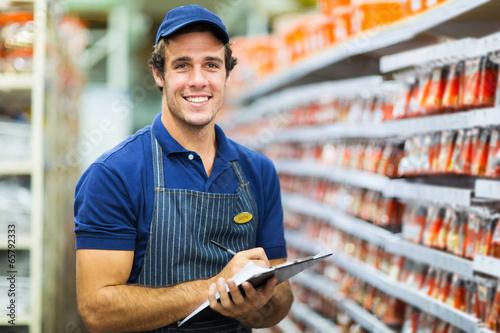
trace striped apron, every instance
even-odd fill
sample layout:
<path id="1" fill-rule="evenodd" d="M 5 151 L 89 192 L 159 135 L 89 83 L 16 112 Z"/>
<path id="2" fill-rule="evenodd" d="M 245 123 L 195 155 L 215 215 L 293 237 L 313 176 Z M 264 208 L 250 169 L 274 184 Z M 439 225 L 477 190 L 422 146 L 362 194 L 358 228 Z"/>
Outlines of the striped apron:
<path id="1" fill-rule="evenodd" d="M 240 251 L 255 247 L 258 218 L 256 205 L 250 190 L 249 185 L 237 161 L 230 161 L 239 183 L 239 187 L 235 193 L 209 193 L 183 189 L 167 189 L 164 185 L 163 152 L 151 129 L 155 200 L 149 239 L 142 269 L 138 279 L 138 284 L 148 286 L 166 286 L 192 280 L 209 278 L 218 274 L 231 259 L 229 254 L 210 243 L 210 239 L 220 243 L 236 251 Z M 184 325 L 179 328 L 174 324 L 150 332 L 164 332 L 217 333 L 228 332 L 249 333 L 251 329 L 235 320 L 216 314 L 207 321 Z M 233 217 L 242 212 L 250 212 L 253 216 L 252 220 L 243 224 L 233 223 Z"/>

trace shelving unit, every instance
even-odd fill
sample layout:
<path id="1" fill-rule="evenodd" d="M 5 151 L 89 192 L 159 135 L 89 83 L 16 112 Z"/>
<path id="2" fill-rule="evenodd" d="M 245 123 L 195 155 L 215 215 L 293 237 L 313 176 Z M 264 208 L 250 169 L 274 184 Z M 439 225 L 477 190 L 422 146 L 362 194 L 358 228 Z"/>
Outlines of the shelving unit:
<path id="1" fill-rule="evenodd" d="M 339 253 L 335 253 L 332 259 L 327 259 L 350 274 L 359 278 L 387 294 L 402 300 L 445 321 L 463 329 L 467 332 L 473 333 L 480 332 L 481 327 L 478 320 L 474 317 L 455 309 L 424 294 L 406 285 L 392 279 L 385 274 L 361 262 L 355 258 Z M 316 253 L 316 247 L 303 244 L 311 244 L 318 241 L 305 238 L 299 234 L 289 232 L 286 234 L 289 245 L 293 248 L 311 253 Z"/>
<path id="2" fill-rule="evenodd" d="M 302 322 L 306 323 L 309 327 L 313 328 L 316 332 L 327 333 L 338 332 L 338 328 L 331 322 L 322 317 L 308 307 L 307 305 L 296 302 L 292 306 L 290 312 L 297 318 Z"/>
<path id="3" fill-rule="evenodd" d="M 376 140 L 380 142 L 401 142 L 414 136 L 460 129 L 483 128 L 500 125 L 500 84 L 497 89 L 496 100 L 493 107 L 472 109 L 458 112 L 370 123 L 341 122 L 316 125 L 290 125 L 287 112 L 306 110 L 308 104 L 320 103 L 338 96 L 360 96 L 367 91 L 375 91 L 386 84 L 378 74 L 385 73 L 386 79 L 397 71 L 417 68 L 426 64 L 442 64 L 481 55 L 498 50 L 500 19 L 498 1 L 474 1 L 450 0 L 415 16 L 354 37 L 327 50 L 299 61 L 289 67 L 261 79 L 249 86 L 235 103 L 240 106 L 240 112 L 234 116 L 230 124 L 241 130 L 253 122 L 258 124 L 250 135 L 236 131 L 234 139 L 259 151 L 271 145 L 272 150 L 286 142 L 287 148 L 299 146 L 308 154 L 307 148 L 321 146 L 331 141 Z M 479 202 L 500 201 L 500 180 L 456 175 L 413 176 L 407 179 L 394 179 L 358 170 L 340 169 L 309 158 L 304 160 L 280 159 L 273 161 L 279 174 L 300 178 L 305 177 L 380 192 L 384 197 L 462 209 L 473 207 Z M 477 256 L 470 260 L 442 251 L 409 242 L 394 234 L 335 208 L 302 195 L 283 192 L 282 197 L 283 207 L 289 211 L 325 221 L 338 230 L 382 248 L 387 252 L 471 279 L 478 274 L 500 277 L 500 260 L 489 257 Z M 386 293 L 437 317 L 468 332 L 488 332 L 477 319 L 420 293 L 355 259 L 344 255 L 336 255 L 330 260 L 337 266 Z M 286 238 L 290 247 L 312 254 L 319 252 L 327 246 L 318 243 L 318 239 L 306 239 L 298 233 L 286 231 Z M 320 277 L 299 276 L 295 281 L 325 295 L 333 295 L 335 287 Z M 346 301 L 337 299 L 336 303 L 345 310 L 366 329 L 379 332 L 385 330 L 355 310 L 349 310 Z M 499 24 L 480 25 L 478 21 L 490 19 Z M 372 64 L 374 58 L 380 61 L 380 68 L 374 70 Z M 461 39 L 457 41 L 448 41 L 447 37 Z M 477 35 L 472 33 L 477 27 Z M 344 84 L 347 88 L 341 91 Z"/>
<path id="4" fill-rule="evenodd" d="M 490 0 L 455 0 L 446 2 L 425 12 L 395 23 L 369 31 L 361 33 L 323 52 L 316 54 L 298 62 L 289 68 L 285 68 L 279 72 L 252 84 L 240 98 L 239 104 L 246 104 L 262 96 L 291 85 L 299 85 L 309 83 L 315 74 L 321 77 L 330 76 L 339 79 L 335 72 L 345 72 L 342 61 L 357 55 L 367 54 L 376 50 L 379 54 L 382 49 L 398 44 L 403 49 L 414 48 L 416 44 L 405 45 L 401 42 L 410 40 L 419 34 L 448 21 L 475 8 L 488 3 Z M 360 73 L 354 74 L 350 72 L 351 77 L 361 75 Z M 390 47 L 388 52 L 395 53 L 394 49 Z"/>
<path id="5" fill-rule="evenodd" d="M 67 265 L 64 256 L 74 248 L 67 235 L 71 235 L 71 219 L 73 187 L 76 168 L 59 163 L 55 165 L 47 163 L 49 159 L 60 162 L 68 151 L 75 148 L 77 131 L 71 124 L 77 124 L 75 116 L 76 100 L 69 99 L 70 91 L 59 92 L 60 87 L 69 88 L 59 82 L 58 70 L 67 60 L 57 33 L 62 15 L 61 3 L 49 0 L 16 1 L 2 2 L 1 9 L 33 11 L 35 31 L 33 50 L 33 70 L 29 73 L 0 73 L 0 96 L 5 104 L 29 110 L 29 123 L 20 123 L 3 121 L 0 125 L 0 133 L 8 140 L 12 134 L 22 145 L 26 144 L 27 156 L 16 155 L 9 157 L 5 151 L 0 160 L 0 177 L 7 179 L 11 177 L 28 180 L 31 201 L 29 212 L 29 233 L 16 223 L 16 253 L 21 252 L 28 253 L 29 261 L 29 277 L 17 276 L 17 283 L 26 283 L 29 287 L 18 285 L 16 296 L 17 303 L 21 298 L 29 304 L 29 312 L 25 315 L 16 313 L 15 328 L 7 321 L 11 319 L 5 316 L 0 321 L 0 332 L 3 326 L 8 327 L 9 332 L 16 332 L 17 327 L 24 332 L 26 326 L 29 333 L 54 332 L 69 329 L 54 324 L 58 316 L 62 317 L 65 325 L 76 323 L 74 318 L 66 317 L 66 311 L 70 311 L 72 307 L 67 305 L 61 306 L 59 298 L 70 295 L 66 286 L 74 281 L 71 277 L 70 272 L 62 271 Z M 0 250 L 8 250 L 7 229 L 0 231 Z M 1 275 L 5 275 L 8 267 L 1 267 Z M 67 80 L 70 74 L 67 66 L 64 70 Z M 2 302 L 9 302 L 6 295 L 2 295 Z M 73 79 L 71 87 L 74 87 L 77 81 Z M 76 300 L 73 311 L 76 313 Z M 73 99 L 77 94 L 72 92 Z"/>

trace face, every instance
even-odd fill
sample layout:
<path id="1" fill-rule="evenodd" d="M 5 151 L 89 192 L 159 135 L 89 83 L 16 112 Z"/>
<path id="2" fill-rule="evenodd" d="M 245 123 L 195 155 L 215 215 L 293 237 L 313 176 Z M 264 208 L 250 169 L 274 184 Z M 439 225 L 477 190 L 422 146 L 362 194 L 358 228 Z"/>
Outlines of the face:
<path id="1" fill-rule="evenodd" d="M 163 115 L 169 122 L 173 122 L 181 126 L 204 127 L 212 122 L 223 103 L 226 78 L 224 59 L 224 45 L 209 32 L 193 32 L 174 37 L 167 43 L 165 52 L 166 58 L 164 78 L 160 78 L 154 70 L 155 81 L 158 85 L 163 87 L 163 93 L 168 110 L 164 110 Z"/>

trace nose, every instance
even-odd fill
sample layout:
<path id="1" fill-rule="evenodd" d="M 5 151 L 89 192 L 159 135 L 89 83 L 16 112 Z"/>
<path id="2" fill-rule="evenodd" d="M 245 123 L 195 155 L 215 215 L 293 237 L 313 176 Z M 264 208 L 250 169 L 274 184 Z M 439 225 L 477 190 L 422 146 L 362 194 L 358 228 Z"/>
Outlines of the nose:
<path id="1" fill-rule="evenodd" d="M 194 67 L 190 74 L 189 79 L 189 85 L 193 87 L 203 87 L 207 85 L 208 83 L 206 76 L 202 68 L 198 67 Z"/>

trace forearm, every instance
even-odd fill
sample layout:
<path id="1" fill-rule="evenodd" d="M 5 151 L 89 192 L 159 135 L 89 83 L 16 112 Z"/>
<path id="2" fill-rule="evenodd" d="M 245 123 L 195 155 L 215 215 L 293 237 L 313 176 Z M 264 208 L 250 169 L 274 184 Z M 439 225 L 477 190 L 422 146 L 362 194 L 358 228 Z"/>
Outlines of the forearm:
<path id="1" fill-rule="evenodd" d="M 260 309 L 251 315 L 245 320 L 245 324 L 254 328 L 262 328 L 274 326 L 282 320 L 288 313 L 293 302 L 293 294 L 289 282 L 287 280 L 275 287 L 274 294 L 268 302 Z"/>
<path id="2" fill-rule="evenodd" d="M 151 330 L 159 328 L 183 319 L 207 299 L 207 290 L 211 280 L 197 280 L 169 287 L 154 288 L 132 285 L 124 285 L 106 286 L 99 291 L 94 299 L 86 304 L 79 304 L 80 311 L 88 328 L 93 332 L 120 332 L 125 331 L 130 332 Z"/>

